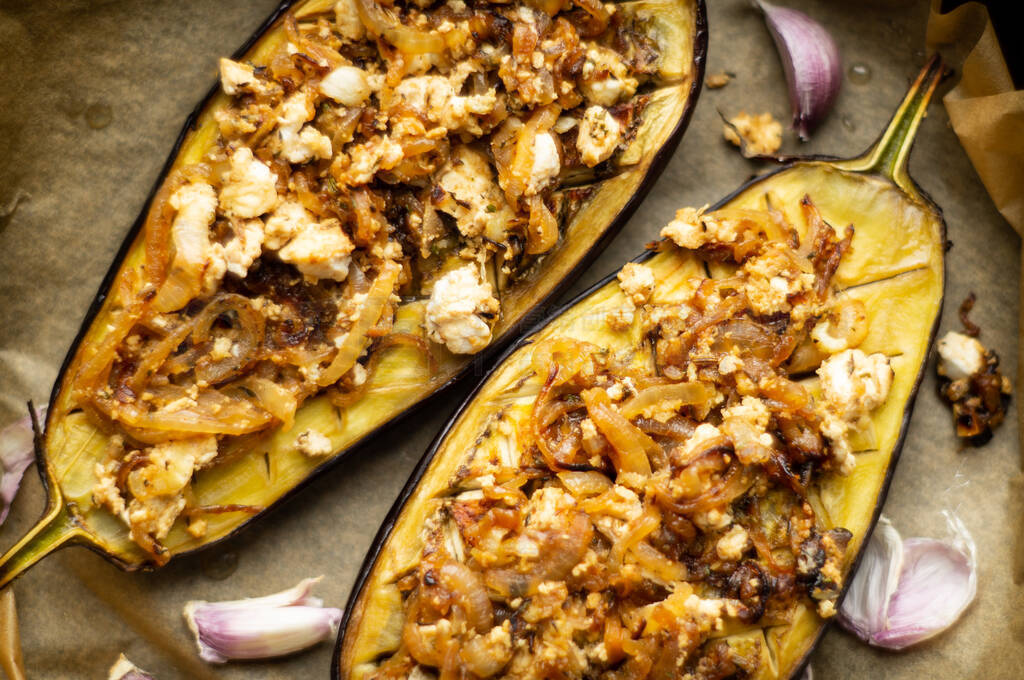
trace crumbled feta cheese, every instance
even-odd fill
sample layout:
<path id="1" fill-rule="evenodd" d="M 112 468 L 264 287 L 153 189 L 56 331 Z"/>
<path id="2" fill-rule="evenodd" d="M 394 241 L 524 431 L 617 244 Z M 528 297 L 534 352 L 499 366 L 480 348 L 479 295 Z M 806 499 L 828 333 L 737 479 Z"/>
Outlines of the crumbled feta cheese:
<path id="1" fill-rule="evenodd" d="M 612 106 L 635 93 L 639 83 L 636 79 L 629 75 L 629 69 L 618 53 L 609 48 L 597 45 L 590 45 L 587 50 L 580 85 L 580 89 L 588 102 L 602 106 Z"/>
<path id="2" fill-rule="evenodd" d="M 425 116 L 428 120 L 444 127 L 450 132 L 463 131 L 478 135 L 483 134 L 476 117 L 488 115 L 493 112 L 498 102 L 496 90 L 492 89 L 482 94 L 462 96 L 458 94 L 469 74 L 477 69 L 473 65 L 460 65 L 454 69 L 451 77 L 438 75 L 418 76 L 402 80 L 395 88 L 394 93 L 396 98 Z"/>
<path id="3" fill-rule="evenodd" d="M 434 285 L 426 310 L 426 328 L 428 336 L 432 341 L 445 344 L 451 352 L 458 354 L 476 353 L 488 345 L 491 339 L 491 328 L 480 314 L 495 314 L 501 309 L 498 301 L 493 297 L 490 283 L 481 280 L 474 265 L 467 265 L 444 274 Z"/>
<path id="4" fill-rule="evenodd" d="M 648 302 L 655 289 L 655 280 L 653 271 L 646 265 L 635 263 L 627 263 L 617 275 L 622 291 L 635 306 L 639 306 Z"/>
<path id="5" fill-rule="evenodd" d="M 744 364 L 742 360 L 731 354 L 723 356 L 719 361 L 718 370 L 721 375 L 729 375 L 734 373 L 743 368 Z"/>
<path id="6" fill-rule="evenodd" d="M 209 355 L 210 359 L 217 361 L 223 359 L 230 357 L 233 344 L 230 338 L 223 336 L 219 336 L 215 341 L 212 349 Z"/>
<path id="7" fill-rule="evenodd" d="M 679 247 L 689 249 L 696 249 L 708 242 L 707 226 L 703 217 L 705 208 L 697 209 L 690 207 L 685 207 L 677 211 L 674 219 L 660 231 L 660 236 L 671 240 Z"/>
<path id="8" fill-rule="evenodd" d="M 721 510 L 717 508 L 713 508 L 707 511 L 701 511 L 694 514 L 693 521 L 696 526 L 705 532 L 722 530 L 728 527 L 733 521 L 733 515 L 727 510 Z"/>
<path id="9" fill-rule="evenodd" d="M 291 239 L 278 253 L 282 261 L 295 265 L 303 275 L 313 280 L 326 279 L 342 281 L 349 275 L 350 255 L 355 246 L 342 229 L 339 222 L 333 218 L 319 223 L 312 223 Z"/>
<path id="10" fill-rule="evenodd" d="M 225 270 L 239 277 L 244 278 L 253 262 L 258 258 L 261 252 L 264 235 L 263 223 L 257 219 L 235 222 L 235 234 L 224 244 L 215 244 L 212 249 L 212 257 L 223 258 Z"/>
<path id="11" fill-rule="evenodd" d="M 763 253 L 748 259 L 743 264 L 742 271 L 746 275 L 743 290 L 755 314 L 766 316 L 782 312 L 788 312 L 793 309 L 789 299 L 794 296 L 811 291 L 816 283 L 814 273 L 802 272 L 784 250 L 776 248 L 767 248 Z"/>
<path id="12" fill-rule="evenodd" d="M 319 85 L 320 91 L 326 96 L 347 107 L 356 107 L 362 105 L 370 96 L 372 92 L 366 73 L 363 69 L 353 66 L 343 65 L 333 70 L 322 79 Z"/>
<path id="13" fill-rule="evenodd" d="M 986 364 L 985 347 L 975 338 L 957 332 L 949 331 L 938 341 L 937 348 L 940 359 L 938 366 L 938 373 L 952 380 L 956 380 L 968 377 L 983 370 Z"/>
<path id="14" fill-rule="evenodd" d="M 849 435 L 871 411 L 881 405 L 887 397 L 893 381 L 893 372 L 887 357 L 879 353 L 868 355 L 858 349 L 849 349 L 828 358 L 817 371 L 821 381 L 823 403 L 818 409 L 822 417 L 821 431 L 831 442 L 833 452 L 842 474 L 850 474 L 856 465 L 849 441 Z"/>
<path id="15" fill-rule="evenodd" d="M 401 145 L 387 137 L 377 135 L 365 142 L 351 145 L 348 149 L 349 163 L 347 168 L 341 173 L 334 176 L 339 183 L 351 186 L 357 186 L 370 182 L 378 170 L 382 169 L 387 170 L 393 168 L 402 160 L 404 153 Z"/>
<path id="16" fill-rule="evenodd" d="M 314 429 L 307 429 L 298 435 L 296 439 L 296 447 L 298 451 L 307 456 L 312 457 L 320 457 L 329 455 L 334 452 L 330 439 L 318 430 Z"/>
<path id="17" fill-rule="evenodd" d="M 735 523 L 730 530 L 717 541 L 716 546 L 716 552 L 719 558 L 728 561 L 739 561 L 742 557 L 750 540 L 747 531 L 741 526 Z"/>
<path id="18" fill-rule="evenodd" d="M 172 267 L 197 268 L 205 265 L 210 243 L 209 238 L 209 229 L 216 216 L 217 198 L 213 187 L 203 181 L 182 186 L 169 198 L 169 203 L 177 212 L 171 227 L 172 241 L 175 251 Z"/>
<path id="19" fill-rule="evenodd" d="M 876 353 L 868 355 L 858 348 L 844 351 L 825 360 L 817 371 L 820 378 L 824 400 L 829 409 L 838 415 L 850 421 L 856 421 L 883 403 L 887 397 L 892 384 L 894 375 L 888 359 L 884 354 Z"/>
<path id="20" fill-rule="evenodd" d="M 221 58 L 218 63 L 222 88 L 227 95 L 235 95 L 245 92 L 251 92 L 259 94 L 265 94 L 275 89 L 276 85 L 262 81 L 256 74 L 253 67 L 248 64 L 238 62 L 225 58 Z"/>
<path id="21" fill-rule="evenodd" d="M 536 134 L 533 145 L 533 156 L 531 170 L 527 187 L 523 195 L 529 196 L 538 194 L 549 182 L 557 177 L 561 170 L 561 160 L 556 140 L 553 135 L 547 132 Z"/>
<path id="22" fill-rule="evenodd" d="M 265 233 L 264 246 L 269 249 L 277 250 L 284 246 L 288 241 L 298 233 L 311 227 L 314 223 L 313 217 L 298 201 L 288 200 L 281 203 L 266 220 L 264 229 Z"/>
<path id="23" fill-rule="evenodd" d="M 438 209 L 454 217 L 459 230 L 464 236 L 474 237 L 484 235 L 498 242 L 504 241 L 506 228 L 514 216 L 507 203 L 504 194 L 495 182 L 491 163 L 485 154 L 468 146 L 462 145 L 453 150 L 451 159 L 441 172 L 436 184 L 448 194 L 435 203 Z"/>
<path id="24" fill-rule="evenodd" d="M 740 403 L 727 407 L 722 410 L 722 419 L 739 418 L 749 423 L 758 430 L 764 431 L 769 425 L 771 414 L 767 407 L 762 400 L 751 396 L 744 396 Z"/>
<path id="25" fill-rule="evenodd" d="M 241 147 L 231 155 L 230 169 L 225 175 L 220 195 L 220 207 L 228 215 L 243 218 L 255 218 L 271 210 L 277 204 L 276 176 L 267 165 L 254 158 L 252 151 L 247 147 Z"/>
<path id="26" fill-rule="evenodd" d="M 577 145 L 582 162 L 589 167 L 593 167 L 607 159 L 612 155 L 622 139 L 622 130 L 621 126 L 608 110 L 600 106 L 590 106 L 586 110 L 580 124 L 577 139 Z"/>
<path id="27" fill-rule="evenodd" d="M 365 34 L 365 27 L 360 19 L 355 0 L 339 0 L 334 4 L 335 22 L 338 34 L 348 42 L 356 42 L 362 39 Z"/>
<path id="28" fill-rule="evenodd" d="M 745 155 L 762 155 L 776 153 L 781 146 L 782 138 L 782 125 L 767 112 L 755 116 L 742 112 L 728 121 L 723 130 L 724 138 L 737 146 L 741 146 L 741 138 L 744 143 L 743 148 Z"/>
<path id="29" fill-rule="evenodd" d="M 219 68 L 222 87 L 225 92 L 230 95 L 236 95 L 251 83 L 255 78 L 254 70 L 251 66 L 222 57 L 219 61 Z"/>
<path id="30" fill-rule="evenodd" d="M 278 124 L 278 138 L 280 142 L 280 155 L 291 163 L 305 163 L 315 158 L 320 159 L 330 158 L 332 154 L 332 146 L 329 138 L 312 126 L 303 125 L 315 116 L 315 108 L 308 92 L 300 90 L 289 97 L 283 104 L 277 120 Z"/>
<path id="31" fill-rule="evenodd" d="M 720 430 L 715 426 L 709 423 L 701 423 L 696 428 L 679 452 L 673 456 L 678 456 L 677 461 L 679 465 L 684 465 L 706 450 L 710 443 L 723 440 L 724 436 Z"/>

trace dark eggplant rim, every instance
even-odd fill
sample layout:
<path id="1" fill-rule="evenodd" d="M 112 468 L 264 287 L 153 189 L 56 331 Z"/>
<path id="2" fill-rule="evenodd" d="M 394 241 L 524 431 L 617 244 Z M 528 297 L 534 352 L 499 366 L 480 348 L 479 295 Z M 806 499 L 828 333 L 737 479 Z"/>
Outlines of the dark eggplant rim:
<path id="1" fill-rule="evenodd" d="M 677 148 L 688 126 L 702 91 L 706 63 L 708 40 L 705 0 L 694 0 L 696 18 L 694 34 L 691 83 L 686 95 L 686 105 L 675 126 L 662 145 L 654 153 L 637 189 L 622 206 L 601 235 L 560 281 L 522 313 L 521 317 L 483 351 L 457 371 L 454 376 L 414 404 L 372 430 L 310 472 L 306 477 L 259 513 L 250 516 L 224 536 L 191 549 L 174 554 L 171 559 L 185 559 L 211 549 L 235 537 L 251 525 L 279 509 L 322 474 L 342 461 L 363 453 L 372 437 L 406 419 L 468 377 L 477 366 L 489 363 L 512 342 L 537 322 L 530 315 L 566 291 L 621 230 L 651 189 Z M 153 200 L 174 163 L 186 138 L 195 128 L 196 121 L 219 92 L 219 83 L 215 82 L 188 116 L 137 218 L 127 233 L 90 306 L 57 374 L 50 396 L 45 428 L 35 447 L 37 469 L 45 490 L 49 492 L 50 482 L 45 452 L 50 419 L 56 411 L 52 407 L 63 385 L 67 371 L 88 331 L 110 293 L 120 267 L 146 222 Z M 149 562 L 138 563 L 128 562 L 104 549 L 99 538 L 82 522 L 72 503 L 64 502 L 70 521 L 84 530 L 90 536 L 73 538 L 53 551 L 76 545 L 86 547 L 124 571 L 151 571 L 160 567 Z M 234 60 L 243 57 L 298 0 L 283 0 L 233 55 Z M 45 518 L 51 509 L 48 503 L 41 517 Z"/>
<path id="2" fill-rule="evenodd" d="M 535 335 L 565 312 L 615 279 L 619 269 L 615 269 L 590 287 L 556 309 L 532 327 L 497 359 L 494 365 L 480 380 L 435 438 L 413 471 L 375 536 L 353 583 L 339 627 L 331 669 L 332 678 L 340 678 L 342 646 L 354 611 L 402 510 L 426 473 L 445 439 L 479 393 L 508 357 L 532 342 Z M 938 331 L 945 299 L 946 275 L 946 257 L 942 251 L 942 289 L 938 309 L 928 337 L 928 348 L 911 390 L 883 482 L 876 501 L 871 521 L 847 575 L 855 573 L 879 519 L 906 439 L 913 410 L 928 363 L 928 359 Z M 794 158 L 777 168 L 749 179 L 709 208 L 714 210 L 728 203 L 749 188 L 800 165 L 828 164 L 846 159 L 823 155 L 811 155 L 798 159 Z M 809 663 L 812 654 L 835 618 L 823 621 L 810 646 L 795 666 L 789 678 L 798 677 Z M 940 226 L 940 241 L 945 244 L 947 229 L 943 211 L 914 180 L 913 185 L 920 196 L 920 202 L 936 215 Z M 647 250 L 627 261 L 641 263 L 656 255 L 654 251 Z M 888 180 L 910 199 L 915 199 L 895 183 L 872 172 L 847 172 Z M 837 608 L 846 595 L 850 582 L 848 578 L 837 601 Z"/>

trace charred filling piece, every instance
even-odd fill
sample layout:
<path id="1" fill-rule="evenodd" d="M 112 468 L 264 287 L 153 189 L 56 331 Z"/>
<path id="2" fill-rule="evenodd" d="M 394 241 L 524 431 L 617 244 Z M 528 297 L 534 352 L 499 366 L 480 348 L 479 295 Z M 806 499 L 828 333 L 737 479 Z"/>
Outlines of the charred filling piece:
<path id="1" fill-rule="evenodd" d="M 803 241 L 777 210 L 726 209 L 711 213 L 685 208 L 664 230 L 660 248 L 692 249 L 717 276 L 692 280 L 692 293 L 670 303 L 657 301 L 659 283 L 644 264 L 627 264 L 618 277 L 627 303 L 601 320 L 617 329 L 639 325 L 652 352 L 611 353 L 601 347 L 565 337 L 547 338 L 533 349 L 531 370 L 543 383 L 534 401 L 495 414 L 442 493 L 421 534 L 422 549 L 415 565 L 397 574 L 403 624 L 398 648 L 360 676 L 380 678 L 542 678 L 749 677 L 766 663 L 762 637 L 742 633 L 788 624 L 804 608 L 832 617 L 843 582 L 850 531 L 826 523 L 809 491 L 824 475 L 848 475 L 856 466 L 855 440 L 868 416 L 886 400 L 894 376 L 888 357 L 857 349 L 867 332 L 864 308 L 835 290 L 831 279 L 852 241 L 853 227 L 836 234 L 806 197 L 801 206 L 807 227 Z"/>
<path id="2" fill-rule="evenodd" d="M 967 318 L 976 300 L 973 292 L 960 306 L 959 315 L 965 330 L 962 334 L 954 331 L 947 332 L 937 343 L 938 358 L 937 371 L 940 378 L 939 393 L 952 407 L 957 436 L 974 446 L 983 445 L 991 439 L 994 431 L 1004 420 L 1012 392 L 1012 382 L 999 371 L 999 354 L 986 348 L 977 338 L 982 330 Z"/>
<path id="3" fill-rule="evenodd" d="M 156 197 L 146 229 L 144 266 L 125 269 L 115 287 L 116 308 L 104 340 L 81 359 L 74 377 L 74 400 L 111 438 L 109 456 L 98 466 L 94 500 L 125 520 L 135 541 L 159 563 L 164 557 L 160 542 L 183 512 L 197 538 L 205 532 L 204 513 L 257 511 L 246 507 L 194 507 L 189 490 L 193 473 L 231 456 L 231 439 L 287 424 L 305 399 L 326 390 L 339 405 L 358 401 L 380 350 L 399 344 L 418 348 L 430 363 L 439 352 L 471 354 L 486 348 L 502 311 L 501 293 L 555 247 L 582 194 L 564 187 L 563 178 L 584 171 L 599 177 L 634 136 L 647 98 L 643 92 L 660 59 L 654 44 L 611 6 L 590 0 L 543 4 L 341 0 L 328 14 L 285 18 L 287 40 L 263 66 L 221 59 L 221 85 L 231 104 L 216 113 L 220 133 L 213 150 L 197 162 L 175 169 Z M 428 300 L 421 333 L 394 332 L 395 311 L 403 300 Z M 299 436 L 299 448 L 311 457 L 333 453 L 325 435 L 312 430 Z"/>

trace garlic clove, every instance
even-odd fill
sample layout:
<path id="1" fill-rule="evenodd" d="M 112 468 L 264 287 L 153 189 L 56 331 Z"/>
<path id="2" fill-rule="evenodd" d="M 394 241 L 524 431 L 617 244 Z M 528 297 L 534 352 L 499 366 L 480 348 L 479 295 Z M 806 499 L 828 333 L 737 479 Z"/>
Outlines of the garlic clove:
<path id="1" fill-rule="evenodd" d="M 322 577 L 305 579 L 292 588 L 268 596 L 221 602 L 191 601 L 185 605 L 184 616 L 195 637 L 201 658 L 211 663 L 224 663 L 233 659 L 252 659 L 269 658 L 294 653 L 318 643 L 336 633 L 343 612 L 339 609 L 323 607 L 322 600 L 311 595 L 311 589 Z"/>
<path id="2" fill-rule="evenodd" d="M 887 626 L 872 636 L 871 643 L 884 648 L 898 650 L 938 635 L 956 622 L 975 597 L 977 588 L 976 548 L 960 519 L 946 512 L 947 521 L 955 538 L 950 542 L 927 538 L 910 538 L 903 542 L 903 563 L 897 588 L 888 604 Z"/>
<path id="3" fill-rule="evenodd" d="M 945 541 L 927 538 L 901 539 L 895 528 L 883 517 L 875 531 L 840 609 L 839 621 L 842 626 L 870 644 L 888 649 L 899 650 L 937 635 L 954 624 L 977 595 L 977 561 L 975 544 L 961 520 L 950 512 L 944 512 L 952 537 Z"/>
<path id="4" fill-rule="evenodd" d="M 776 6 L 762 0 L 754 0 L 754 4 L 764 13 L 767 25 L 775 42 L 785 71 L 793 113 L 793 126 L 802 140 L 807 140 L 811 132 L 820 122 L 832 107 L 838 95 L 842 80 L 842 70 L 840 54 L 834 39 L 824 27 L 802 12 L 789 8 Z"/>
<path id="5" fill-rule="evenodd" d="M 14 498 L 18 491 L 25 471 L 35 461 L 34 439 L 31 418 L 27 416 L 0 431 L 0 526 L 4 523 Z M 42 420 L 45 416 L 46 409 L 37 409 L 38 418 Z"/>
<path id="6" fill-rule="evenodd" d="M 304 606 L 233 608 L 220 610 L 209 607 L 199 607 L 185 613 L 196 639 L 201 659 L 213 663 L 223 663 L 233 659 L 259 659 L 276 657 L 295 653 L 318 643 L 336 633 L 342 614 L 340 609 Z"/>

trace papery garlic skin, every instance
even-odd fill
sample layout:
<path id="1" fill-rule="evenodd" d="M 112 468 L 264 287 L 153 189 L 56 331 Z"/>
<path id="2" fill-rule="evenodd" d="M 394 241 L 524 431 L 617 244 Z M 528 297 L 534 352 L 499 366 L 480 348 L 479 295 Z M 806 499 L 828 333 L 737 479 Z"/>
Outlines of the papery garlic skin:
<path id="1" fill-rule="evenodd" d="M 812 131 L 832 107 L 838 95 L 842 80 L 842 66 L 838 48 L 833 38 L 824 27 L 802 12 L 789 8 L 776 6 L 760 0 L 754 0 L 754 4 L 763 11 L 769 29 L 776 44 L 785 71 L 793 113 L 793 126 L 801 139 L 806 141 Z"/>
<path id="2" fill-rule="evenodd" d="M 928 538 L 902 539 L 886 518 L 881 518 L 850 585 L 850 589 L 840 609 L 840 624 L 871 645 L 894 650 L 899 650 L 938 635 L 955 623 L 974 599 L 977 591 L 977 553 L 975 543 L 960 519 L 951 513 L 944 512 L 952 537 L 946 541 Z"/>
<path id="3" fill-rule="evenodd" d="M 35 461 L 34 436 L 30 417 L 26 417 L 0 430 L 0 525 L 3 524 L 10 510 L 12 502 L 18 491 L 25 471 Z M 46 409 L 37 409 L 38 418 L 41 422 L 45 417 Z"/>
<path id="4" fill-rule="evenodd" d="M 108 673 L 108 680 L 155 680 L 153 676 L 134 665 L 124 654 L 120 654 L 118 659 L 110 669 Z"/>
<path id="5" fill-rule="evenodd" d="M 292 588 L 268 596 L 221 602 L 191 601 L 185 605 L 184 616 L 195 637 L 201 658 L 211 663 L 224 663 L 233 659 L 256 659 L 277 657 L 298 652 L 336 634 L 342 615 L 341 609 L 322 607 L 322 600 L 311 595 L 312 588 L 322 577 L 305 579 Z"/>
<path id="6" fill-rule="evenodd" d="M 887 517 L 881 516 L 865 549 L 858 568 L 851 581 L 839 613 L 840 624 L 868 643 L 873 632 L 885 629 L 888 604 L 897 587 L 903 560 L 903 543 L 900 535 Z"/>

